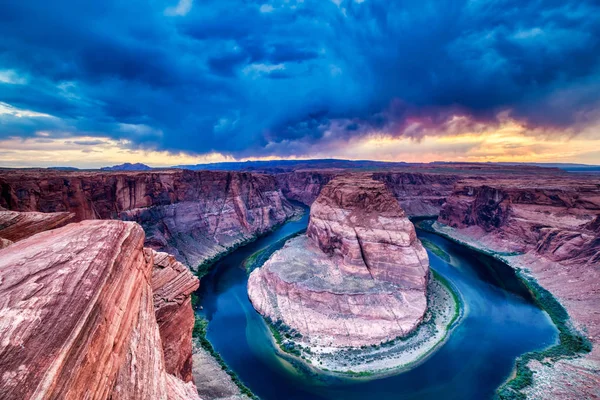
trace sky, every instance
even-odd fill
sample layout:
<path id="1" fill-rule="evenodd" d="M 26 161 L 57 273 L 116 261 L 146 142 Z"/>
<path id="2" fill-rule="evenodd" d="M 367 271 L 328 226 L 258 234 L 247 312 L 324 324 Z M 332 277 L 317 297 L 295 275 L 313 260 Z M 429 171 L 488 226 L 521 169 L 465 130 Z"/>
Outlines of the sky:
<path id="1" fill-rule="evenodd" d="M 0 167 L 73 166 L 90 168 L 135 161 L 157 166 L 254 159 L 303 158 L 339 158 L 418 162 L 456 161 L 574 162 L 600 165 L 600 3 L 596 0 L 270 0 L 143 0 L 82 2 L 73 0 L 0 0 Z"/>

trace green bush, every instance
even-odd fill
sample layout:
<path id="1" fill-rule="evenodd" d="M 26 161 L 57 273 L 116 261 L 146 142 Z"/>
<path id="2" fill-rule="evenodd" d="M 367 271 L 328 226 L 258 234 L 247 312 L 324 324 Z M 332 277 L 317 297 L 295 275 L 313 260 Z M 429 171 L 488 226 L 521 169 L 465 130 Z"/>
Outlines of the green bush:
<path id="1" fill-rule="evenodd" d="M 259 400 L 243 383 L 235 373 L 227 365 L 218 352 L 215 351 L 211 343 L 206 337 L 208 325 L 208 321 L 202 316 L 196 315 L 196 317 L 193 329 L 192 336 L 202 348 L 210 354 L 219 364 L 222 370 L 226 372 L 239 389 L 241 393 L 252 399 Z"/>

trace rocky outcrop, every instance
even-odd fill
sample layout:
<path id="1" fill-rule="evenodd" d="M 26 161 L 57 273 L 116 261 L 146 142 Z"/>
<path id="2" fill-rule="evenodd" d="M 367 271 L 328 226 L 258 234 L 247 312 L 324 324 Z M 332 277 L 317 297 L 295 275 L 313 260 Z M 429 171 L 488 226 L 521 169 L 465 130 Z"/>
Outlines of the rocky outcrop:
<path id="1" fill-rule="evenodd" d="M 160 334 L 154 311 L 152 291 L 153 258 L 143 249 L 144 232 L 137 224 L 117 221 L 85 221 L 28 237 L 0 251 L 0 373 L 0 397 L 4 399 L 48 398 L 53 399 L 198 399 L 193 383 L 187 383 L 166 372 Z"/>
<path id="2" fill-rule="evenodd" d="M 540 363 L 533 363 L 535 385 L 531 392 L 554 398 L 596 398 L 599 380 L 596 375 L 600 369 L 600 318 L 597 311 L 600 307 L 600 232 L 598 228 L 600 219 L 600 180 L 596 178 L 563 177 L 557 176 L 550 179 L 497 177 L 480 181 L 465 181 L 458 184 L 442 209 L 436 225 L 438 230 L 461 241 L 482 249 L 509 255 L 508 259 L 512 266 L 522 269 L 559 299 L 566 308 L 574 324 L 586 334 L 593 344 L 592 352 L 582 359 L 562 360 L 549 367 Z"/>
<path id="3" fill-rule="evenodd" d="M 164 355 L 166 371 L 186 382 L 192 381 L 192 332 L 195 317 L 191 302 L 191 295 L 199 286 L 199 280 L 182 264 L 169 254 L 147 249 L 153 259 L 152 286 L 156 319 L 159 329 Z"/>
<path id="4" fill-rule="evenodd" d="M 311 208 L 311 216 L 307 234 L 291 240 L 280 250 L 274 253 L 264 266 L 252 272 L 248 284 L 249 297 L 257 311 L 275 321 L 279 321 L 300 333 L 307 343 L 319 346 L 348 347 L 376 344 L 409 334 L 419 324 L 426 310 L 426 290 L 429 268 L 427 254 L 417 237 L 412 224 L 384 184 L 364 175 L 338 176 L 325 186 Z"/>
<path id="5" fill-rule="evenodd" d="M 238 244 L 268 231 L 298 211 L 283 197 L 273 177 L 268 175 L 237 172 L 222 172 L 174 170 L 151 172 L 68 172 L 35 170 L 29 171 L 16 170 L 3 172 L 0 178 L 0 205 L 15 211 L 70 212 L 76 214 L 76 220 L 95 219 L 119 219 L 140 222 L 146 233 L 146 246 L 173 254 L 182 262 L 193 268 Z"/>
<path id="6" fill-rule="evenodd" d="M 8 241 L 15 242 L 44 231 L 64 226 L 74 218 L 74 214 L 66 212 L 51 213 L 29 212 L 23 213 L 4 210 L 0 210 L 0 237 L 4 242 Z"/>

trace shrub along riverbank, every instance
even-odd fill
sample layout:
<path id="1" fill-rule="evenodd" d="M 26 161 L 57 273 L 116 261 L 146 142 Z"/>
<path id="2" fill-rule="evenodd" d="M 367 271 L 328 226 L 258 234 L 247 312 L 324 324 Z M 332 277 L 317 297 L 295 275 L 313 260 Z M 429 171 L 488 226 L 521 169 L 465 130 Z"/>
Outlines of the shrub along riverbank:
<path id="1" fill-rule="evenodd" d="M 477 246 L 454 237 L 447 233 L 435 228 L 433 220 L 420 221 L 416 224 L 418 228 L 436 234 L 479 253 L 486 255 L 502 262 L 515 270 L 517 276 L 528 289 L 537 305 L 548 314 L 559 332 L 559 343 L 544 350 L 525 353 L 517 359 L 515 366 L 515 374 L 497 390 L 498 397 L 502 400 L 522 400 L 527 398 L 523 390 L 533 384 L 533 371 L 528 367 L 529 362 L 534 360 L 545 363 L 554 362 L 560 359 L 578 357 L 591 351 L 593 346 L 589 340 L 572 326 L 568 312 L 552 294 L 544 288 L 532 277 L 527 275 L 522 269 L 511 264 L 510 257 L 518 256 L 518 253 L 497 253 Z"/>
<path id="2" fill-rule="evenodd" d="M 218 363 L 223 371 L 225 371 L 231 378 L 233 382 L 239 389 L 241 393 L 252 399 L 259 400 L 259 398 L 252 393 L 250 389 L 246 387 L 236 374 L 229 368 L 218 352 L 215 351 L 210 341 L 206 338 L 208 322 L 204 317 L 197 315 L 196 316 L 193 332 L 193 337 L 201 347 L 211 355 Z"/>

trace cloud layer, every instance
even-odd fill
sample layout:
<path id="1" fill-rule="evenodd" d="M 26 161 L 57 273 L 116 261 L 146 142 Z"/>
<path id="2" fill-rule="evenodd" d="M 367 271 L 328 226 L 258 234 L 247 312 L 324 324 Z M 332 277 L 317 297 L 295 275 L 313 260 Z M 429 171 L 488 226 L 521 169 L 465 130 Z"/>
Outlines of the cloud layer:
<path id="1" fill-rule="evenodd" d="M 600 120 L 600 5 L 594 0 L 533 1 L 351 0 L 212 1 L 103 1 L 94 3 L 56 0 L 51 6 L 40 0 L 24 0 L 4 3 L 0 15 L 0 139 L 38 137 L 41 132 L 52 138 L 87 137 L 82 146 L 93 146 L 95 137 L 127 141 L 133 148 L 195 154 L 217 153 L 239 157 L 308 155 L 318 147 L 320 151 L 374 136 L 407 137 L 419 140 L 426 136 L 489 132 L 490 128 L 514 121 L 537 135 L 577 134 Z"/>

